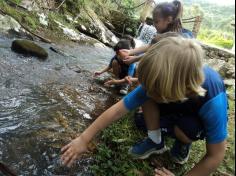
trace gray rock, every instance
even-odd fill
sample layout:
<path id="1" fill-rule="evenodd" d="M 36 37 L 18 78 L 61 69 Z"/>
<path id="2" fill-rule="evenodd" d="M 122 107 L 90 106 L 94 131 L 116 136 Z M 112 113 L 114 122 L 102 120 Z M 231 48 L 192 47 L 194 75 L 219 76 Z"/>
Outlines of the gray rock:
<path id="1" fill-rule="evenodd" d="M 89 36 L 97 39 L 101 42 L 105 44 L 110 46 L 114 46 L 118 41 L 118 39 L 104 24 L 93 10 L 88 7 L 84 7 L 84 9 L 82 9 L 79 16 L 78 17 L 78 23 L 76 27 L 79 31 Z"/>
<path id="2" fill-rule="evenodd" d="M 225 78 L 224 83 L 227 89 L 228 88 L 233 88 L 234 90 L 235 86 L 235 80 L 233 79 L 226 79 Z"/>
<path id="3" fill-rule="evenodd" d="M 43 48 L 28 40 L 16 40 L 12 42 L 12 50 L 18 53 L 24 54 L 28 56 L 35 56 L 42 59 L 46 59 L 48 57 L 48 53 Z"/>
<path id="4" fill-rule="evenodd" d="M 4 33 L 8 33 L 8 32 L 13 30 L 14 31 L 18 33 L 22 32 L 20 31 L 24 31 L 21 27 L 21 26 L 16 20 L 11 17 L 7 15 L 4 16 L 0 14 L 0 32 Z"/>

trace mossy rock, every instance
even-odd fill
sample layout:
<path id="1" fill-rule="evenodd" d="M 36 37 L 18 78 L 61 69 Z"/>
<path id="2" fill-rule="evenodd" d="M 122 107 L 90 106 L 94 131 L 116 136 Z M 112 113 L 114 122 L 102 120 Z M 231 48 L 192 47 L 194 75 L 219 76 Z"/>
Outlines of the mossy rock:
<path id="1" fill-rule="evenodd" d="M 33 56 L 37 57 L 41 59 L 46 59 L 48 57 L 48 53 L 45 50 L 45 49 L 28 40 L 14 40 L 12 43 L 11 49 L 16 52 L 22 54 L 29 56 Z"/>

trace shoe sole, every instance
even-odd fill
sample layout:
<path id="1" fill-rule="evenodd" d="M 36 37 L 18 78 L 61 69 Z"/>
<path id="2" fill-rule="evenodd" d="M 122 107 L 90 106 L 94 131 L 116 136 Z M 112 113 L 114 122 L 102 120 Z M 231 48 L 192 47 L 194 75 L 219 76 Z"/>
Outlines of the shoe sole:
<path id="1" fill-rule="evenodd" d="M 125 95 L 127 95 L 128 92 L 123 90 L 120 90 L 120 94 Z"/>
<path id="2" fill-rule="evenodd" d="M 131 149 L 129 150 L 129 154 L 132 155 L 133 158 L 136 159 L 143 159 L 141 160 L 149 158 L 152 154 L 161 154 L 167 151 L 169 149 L 166 147 L 162 148 L 164 149 L 158 150 L 149 151 L 142 155 L 135 155 L 131 153 Z"/>

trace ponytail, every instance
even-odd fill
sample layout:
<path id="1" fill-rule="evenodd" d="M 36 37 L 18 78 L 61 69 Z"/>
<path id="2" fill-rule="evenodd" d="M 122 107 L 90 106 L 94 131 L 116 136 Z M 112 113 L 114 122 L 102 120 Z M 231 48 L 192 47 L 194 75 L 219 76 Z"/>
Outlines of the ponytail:
<path id="1" fill-rule="evenodd" d="M 175 7 L 176 11 L 175 17 L 173 19 L 172 25 L 173 31 L 177 32 L 181 32 L 182 28 L 182 24 L 183 8 L 183 4 L 178 0 L 174 0 L 173 3 Z"/>
<path id="2" fill-rule="evenodd" d="M 178 0 L 174 0 L 173 3 L 176 8 L 176 15 L 175 19 L 182 19 L 183 13 L 183 7 L 182 2 L 181 2 Z"/>
<path id="3" fill-rule="evenodd" d="M 165 32 L 182 32 L 182 21 L 183 9 L 183 5 L 179 0 L 175 0 L 172 2 L 166 2 L 158 4 L 155 8 L 153 12 L 153 20 L 156 21 L 157 17 L 168 18 L 170 15 L 173 19 L 172 24 L 171 22 Z"/>

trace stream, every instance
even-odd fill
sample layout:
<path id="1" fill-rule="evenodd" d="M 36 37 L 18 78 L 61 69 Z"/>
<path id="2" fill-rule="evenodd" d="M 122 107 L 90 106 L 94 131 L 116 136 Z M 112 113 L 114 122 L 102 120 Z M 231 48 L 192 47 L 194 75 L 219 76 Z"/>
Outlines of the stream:
<path id="1" fill-rule="evenodd" d="M 92 159 L 89 155 L 84 157 L 76 163 L 76 165 L 70 169 L 62 166 L 60 162 L 60 148 L 85 129 L 88 124 L 106 108 L 110 106 L 114 103 L 114 98 L 113 93 L 105 88 L 94 79 L 92 73 L 108 64 L 110 59 L 114 54 L 112 50 L 100 44 L 93 45 L 73 43 L 60 44 L 52 46 L 58 48 L 66 53 L 64 56 L 49 49 L 52 45 L 39 42 L 36 43 L 47 50 L 49 56 L 46 61 L 41 61 L 33 57 L 28 57 L 12 52 L 10 47 L 13 40 L 0 36 L 0 134 L 0 161 L 10 168 L 18 175 L 26 176 L 29 175 L 47 176 L 54 175 L 91 175 L 88 168 L 92 161 Z"/>

